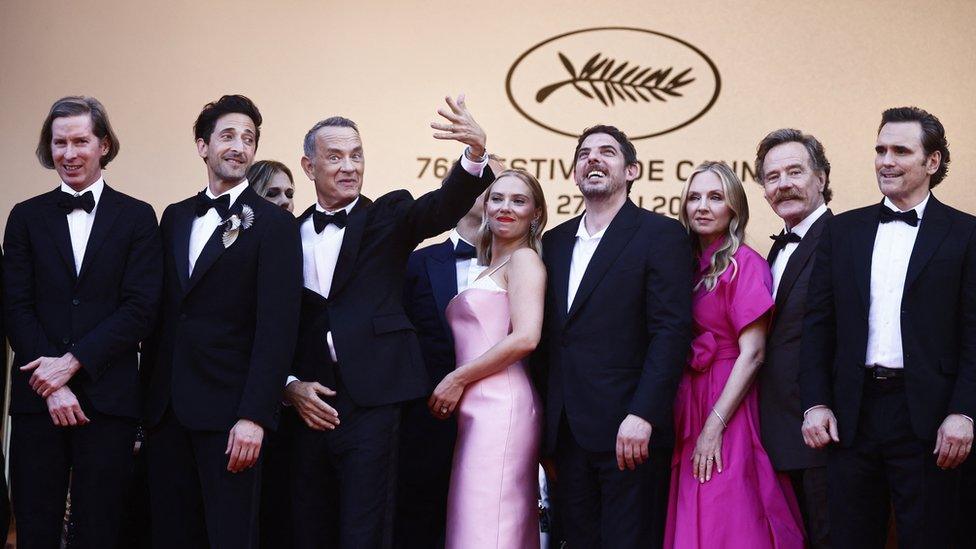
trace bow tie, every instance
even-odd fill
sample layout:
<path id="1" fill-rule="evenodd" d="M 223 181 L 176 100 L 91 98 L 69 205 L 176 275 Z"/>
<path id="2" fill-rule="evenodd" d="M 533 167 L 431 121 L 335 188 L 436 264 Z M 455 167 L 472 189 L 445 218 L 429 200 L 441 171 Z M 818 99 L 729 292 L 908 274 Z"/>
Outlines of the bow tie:
<path id="1" fill-rule="evenodd" d="M 797 243 L 801 242 L 801 237 L 796 233 L 791 231 L 775 235 L 770 235 L 770 238 L 775 241 L 776 245 L 784 246 L 790 243 Z"/>
<path id="2" fill-rule="evenodd" d="M 211 208 L 216 210 L 221 219 L 227 218 L 230 206 L 230 195 L 226 194 L 220 196 L 216 198 L 209 198 L 203 190 L 196 195 L 196 202 L 195 211 L 196 217 L 201 217 L 207 214 Z"/>
<path id="3" fill-rule="evenodd" d="M 895 221 L 900 221 L 917 228 L 919 220 L 916 210 L 912 209 L 904 212 L 896 212 L 885 205 L 882 205 L 880 212 L 880 223 L 887 223 Z"/>
<path id="4" fill-rule="evenodd" d="M 62 208 L 68 213 L 78 209 L 82 209 L 87 213 L 91 213 L 95 207 L 95 200 L 92 192 L 88 191 L 79 195 L 73 195 L 62 191 L 62 196 L 57 205 Z"/>
<path id="5" fill-rule="evenodd" d="M 329 224 L 334 224 L 337 228 L 341 229 L 345 227 L 347 222 L 347 211 L 344 209 L 333 214 L 329 214 L 316 210 L 313 213 L 313 223 L 316 234 L 320 234 Z"/>
<path id="6" fill-rule="evenodd" d="M 463 240 L 459 239 L 454 249 L 454 255 L 456 259 L 472 259 L 477 257 L 477 251 L 475 247 Z"/>

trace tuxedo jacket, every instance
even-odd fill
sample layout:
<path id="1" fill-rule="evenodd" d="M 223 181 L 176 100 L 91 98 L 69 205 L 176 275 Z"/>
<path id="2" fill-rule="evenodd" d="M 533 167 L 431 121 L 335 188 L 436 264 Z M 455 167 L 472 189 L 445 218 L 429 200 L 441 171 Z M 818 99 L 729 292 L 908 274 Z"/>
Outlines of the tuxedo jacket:
<path id="1" fill-rule="evenodd" d="M 5 257 L 3 281 L 7 335 L 13 349 L 11 413 L 47 413 L 46 402 L 28 385 L 31 374 L 19 368 L 41 356 L 59 357 L 70 351 L 83 366 L 67 383 L 85 408 L 88 404 L 103 414 L 137 418 L 140 412 L 139 367 L 139 344 L 150 332 L 160 300 L 162 253 L 155 213 L 150 205 L 118 192 L 106 185 L 97 205 L 80 272 L 76 271 L 66 212 L 58 204 L 63 195 L 59 188 L 16 205 L 9 215 L 4 238 Z"/>
<path id="2" fill-rule="evenodd" d="M 405 274 L 408 257 L 419 243 L 454 227 L 494 178 L 487 167 L 480 178 L 471 175 L 457 162 L 442 187 L 415 199 L 405 190 L 391 192 L 374 201 L 362 196 L 349 213 L 328 299 L 308 289 L 304 291 L 299 341 L 293 374 L 304 381 L 317 381 L 330 388 L 336 388 L 336 367 L 331 361 L 325 334 L 331 330 L 342 383 L 352 401 L 358 406 L 378 406 L 419 398 L 431 390 L 415 328 L 406 314 L 403 303 Z M 313 205 L 298 218 L 303 223 L 314 210 Z"/>
<path id="3" fill-rule="evenodd" d="M 905 382 L 911 427 L 920 440 L 934 440 L 940 424 L 950 412 L 976 417 L 976 218 L 945 205 L 931 195 L 925 209 L 911 255 L 901 301 L 901 327 Z M 816 254 L 816 260 L 809 287 L 802 345 L 800 387 L 803 410 L 820 403 L 831 407 L 838 420 L 841 445 L 850 446 L 856 433 L 863 390 L 868 331 L 872 253 L 879 223 L 880 203 L 832 217 L 825 225 Z"/>
<path id="4" fill-rule="evenodd" d="M 800 429 L 803 419 L 799 390 L 800 347 L 803 334 L 803 323 L 809 282 L 815 261 L 815 252 L 825 224 L 833 213 L 828 209 L 809 228 L 791 255 L 782 274 L 775 299 L 775 305 L 767 336 L 765 362 L 759 371 L 760 397 L 760 424 L 763 444 L 776 470 L 784 471 L 826 466 L 826 454 L 805 446 Z M 770 255 L 768 259 L 771 265 L 774 258 Z"/>
<path id="5" fill-rule="evenodd" d="M 226 248 L 222 241 L 223 228 L 219 226 L 205 245 L 190 276 L 188 251 L 192 223 L 195 218 L 195 196 L 170 206 L 164 212 L 160 226 L 164 248 L 164 289 L 160 321 L 147 354 L 151 356 L 145 377 L 148 387 L 146 418 L 150 427 L 158 423 L 170 405 L 177 420 L 187 429 L 203 431 L 228 431 L 240 418 L 252 420 L 271 430 L 276 426 L 282 390 L 292 360 L 296 338 L 302 283 L 302 253 L 298 228 L 292 215 L 262 198 L 247 187 L 230 210 L 239 212 L 244 204 L 254 211 L 253 225 L 240 231 L 236 240 Z"/>
<path id="6" fill-rule="evenodd" d="M 406 313 L 416 330 L 428 376 L 434 386 L 456 367 L 454 340 L 445 314 L 448 303 L 458 293 L 457 266 L 453 242 L 449 239 L 444 242 L 420 249 L 410 254 L 407 264 L 404 303 Z"/>
<path id="7" fill-rule="evenodd" d="M 610 223 L 586 269 L 570 310 L 566 311 L 570 266 L 581 215 L 545 233 L 543 258 L 548 272 L 543 340 L 533 362 L 547 372 L 543 391 L 546 397 L 546 451 L 554 452 L 560 420 L 564 415 L 574 437 L 582 448 L 595 452 L 614 451 L 618 427 L 626 415 L 634 414 L 653 424 L 652 446 L 673 445 L 673 400 L 689 351 L 692 328 L 691 306 L 693 254 L 686 232 L 677 221 L 646 211 L 628 200 Z"/>

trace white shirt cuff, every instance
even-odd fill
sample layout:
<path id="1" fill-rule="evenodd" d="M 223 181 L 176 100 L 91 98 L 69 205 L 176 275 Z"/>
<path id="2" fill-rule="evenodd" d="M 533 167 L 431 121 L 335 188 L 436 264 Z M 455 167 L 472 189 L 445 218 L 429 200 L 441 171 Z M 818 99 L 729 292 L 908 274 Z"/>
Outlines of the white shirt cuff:
<path id="1" fill-rule="evenodd" d="M 488 159 L 489 159 L 487 151 L 485 152 L 481 161 L 477 163 L 469 158 L 469 153 L 470 147 L 466 147 L 465 151 L 461 156 L 460 160 L 462 168 L 470 174 L 476 177 L 481 177 L 485 168 L 488 164 Z"/>
<path id="2" fill-rule="evenodd" d="M 287 379 L 286 380 L 285 387 L 296 381 L 301 381 L 296 376 L 292 375 L 288 375 Z"/>
<path id="3" fill-rule="evenodd" d="M 803 417 L 805 418 L 808 413 L 813 410 L 819 408 L 829 408 L 825 405 L 816 405 L 809 408 L 805 411 L 804 410 Z"/>

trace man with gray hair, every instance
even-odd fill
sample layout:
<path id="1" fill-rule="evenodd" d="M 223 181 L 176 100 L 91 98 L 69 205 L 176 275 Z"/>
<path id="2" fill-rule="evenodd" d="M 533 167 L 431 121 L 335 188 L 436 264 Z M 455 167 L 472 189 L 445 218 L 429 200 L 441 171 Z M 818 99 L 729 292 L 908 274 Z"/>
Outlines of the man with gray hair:
<path id="1" fill-rule="evenodd" d="M 806 446 L 797 427 L 803 420 L 798 387 L 799 357 L 808 282 L 815 262 L 815 250 L 826 220 L 833 215 L 826 205 L 832 194 L 829 185 L 830 166 L 822 144 L 813 136 L 794 129 L 779 129 L 768 134 L 757 147 L 756 171 L 767 202 L 784 223 L 785 229 L 772 237 L 774 243 L 767 258 L 773 274 L 775 307 L 767 338 L 766 363 L 759 371 L 761 428 L 763 443 L 776 470 L 789 476 L 798 499 L 809 541 L 814 548 L 829 547 L 826 483 L 826 455 Z"/>
<path id="2" fill-rule="evenodd" d="M 393 498 L 401 403 L 429 394 L 430 384 L 415 331 L 402 304 L 406 263 L 411 252 L 422 241 L 453 228 L 494 177 L 487 168 L 486 137 L 460 98 L 446 100 L 450 108 L 437 111 L 450 122 L 431 126 L 442 131 L 433 137 L 459 141 L 469 146 L 440 188 L 415 199 L 405 190 L 394 191 L 373 201 L 360 195 L 365 159 L 359 128 L 349 119 L 333 116 L 314 125 L 306 136 L 302 167 L 315 186 L 317 201 L 299 217 L 304 259 L 304 289 L 296 360 L 285 390 L 287 403 L 293 405 L 305 423 L 296 434 L 291 472 L 295 545 L 299 548 L 327 547 L 366 548 L 388 546 L 391 541 Z"/>

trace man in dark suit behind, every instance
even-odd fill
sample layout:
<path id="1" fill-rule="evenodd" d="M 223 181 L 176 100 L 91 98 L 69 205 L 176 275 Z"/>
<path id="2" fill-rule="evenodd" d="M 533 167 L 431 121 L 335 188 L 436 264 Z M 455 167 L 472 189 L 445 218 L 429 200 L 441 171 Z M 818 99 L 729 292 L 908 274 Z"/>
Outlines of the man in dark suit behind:
<path id="1" fill-rule="evenodd" d="M 444 546 L 447 498 L 457 426 L 454 418 L 437 418 L 430 414 L 426 395 L 403 404 L 397 472 L 398 477 L 394 545 L 399 549 L 433 549 Z M 410 254 L 407 264 L 404 292 L 404 307 L 408 317 L 416 329 L 421 351 L 432 388 L 456 367 L 454 341 L 445 314 L 447 304 L 475 278 L 482 267 L 477 265 L 475 242 L 484 211 L 484 201 L 479 197 L 444 242 L 421 248 Z"/>
<path id="2" fill-rule="evenodd" d="M 91 97 L 65 97 L 54 103 L 42 128 L 36 154 L 45 167 L 55 169 L 62 180 L 60 187 L 14 206 L 5 230 L 4 306 L 7 334 L 14 352 L 11 403 L 12 427 L 10 460 L 12 492 L 19 547 L 59 547 L 66 497 L 70 485 L 75 544 L 80 547 L 115 547 L 133 464 L 133 449 L 141 403 L 138 379 L 138 344 L 149 334 L 160 296 L 162 255 L 154 210 L 147 204 L 113 190 L 102 179 L 102 170 L 120 150 L 103 105 Z"/>
<path id="3" fill-rule="evenodd" d="M 802 429 L 805 442 L 816 449 L 835 443 L 828 452 L 828 490 L 832 545 L 843 548 L 884 547 L 889 506 L 894 507 L 899 547 L 948 547 L 957 513 L 959 466 L 970 453 L 976 409 L 976 218 L 939 203 L 930 190 L 944 179 L 950 159 L 943 126 L 936 117 L 914 106 L 885 110 L 876 141 L 875 168 L 883 202 L 835 216 L 824 227 L 810 284 L 801 353 L 801 400 L 806 413 Z"/>
<path id="4" fill-rule="evenodd" d="M 542 349 L 534 362 L 548 372 L 541 391 L 546 395 L 546 453 L 555 455 L 558 480 L 554 491 L 568 546 L 583 548 L 661 547 L 663 540 L 673 442 L 673 398 L 686 360 L 691 337 L 692 250 L 685 230 L 674 220 L 643 210 L 627 198 L 629 187 L 638 174 L 636 151 L 624 133 L 611 126 L 594 126 L 582 133 L 575 152 L 574 178 L 584 197 L 585 213 L 550 230 L 543 238 L 544 258 L 549 276 Z"/>
<path id="5" fill-rule="evenodd" d="M 769 133 L 757 147 L 756 169 L 766 200 L 785 225 L 784 231 L 771 237 L 774 243 L 767 258 L 773 275 L 775 307 L 768 334 L 764 366 L 759 370 L 760 396 L 760 422 L 763 444 L 776 470 L 789 475 L 803 515 L 808 540 L 813 548 L 829 548 L 826 488 L 826 456 L 806 446 L 797 427 L 803 422 L 798 383 L 800 346 L 808 284 L 814 263 L 814 254 L 825 222 L 832 214 L 826 205 L 833 194 L 829 186 L 830 165 L 822 144 L 813 136 L 794 129 L 781 129 Z"/>
<path id="6" fill-rule="evenodd" d="M 315 182 L 317 202 L 299 217 L 304 259 L 304 289 L 300 332 L 293 377 L 289 378 L 285 396 L 306 422 L 296 435 L 292 484 L 296 547 L 381 547 L 392 541 L 396 453 L 402 403 L 426 395 L 431 388 L 416 333 L 403 308 L 404 275 L 408 256 L 419 242 L 452 228 L 493 179 L 486 165 L 485 136 L 462 101 L 447 100 L 451 110 L 439 110 L 451 124 L 432 124 L 439 138 L 459 140 L 469 146 L 441 188 L 414 200 L 407 191 L 393 191 L 374 201 L 360 195 L 365 157 L 358 127 L 347 118 L 333 117 L 315 124 L 306 135 L 302 165 L 309 178 Z"/>
<path id="7" fill-rule="evenodd" d="M 301 249 L 297 228 L 292 215 L 255 194 L 244 175 L 254 156 L 260 135 L 261 114 L 245 96 L 229 95 L 205 106 L 194 126 L 197 149 L 207 168 L 208 183 L 203 192 L 166 208 L 160 224 L 164 249 L 164 291 L 160 323 L 148 350 L 146 419 L 153 543 L 157 547 L 243 548 L 256 546 L 262 440 L 266 430 L 276 427 L 282 387 L 293 357 L 301 295 Z"/>

